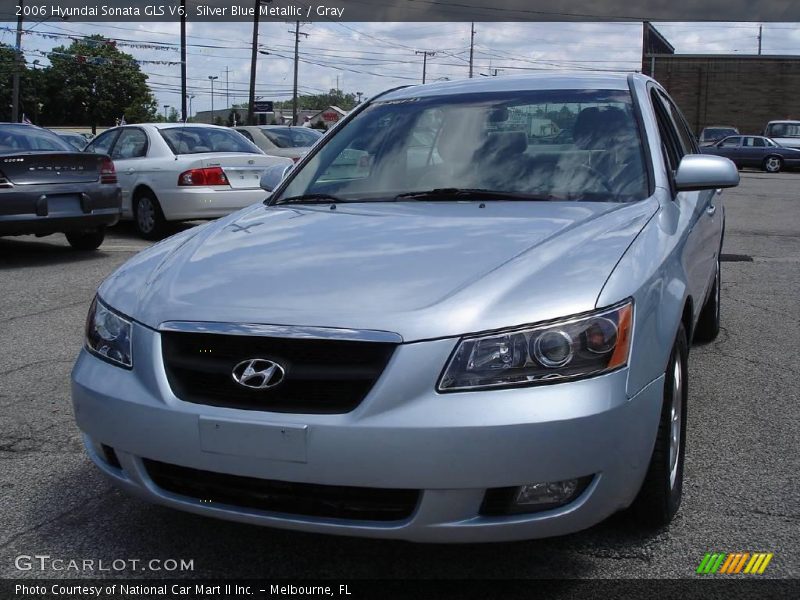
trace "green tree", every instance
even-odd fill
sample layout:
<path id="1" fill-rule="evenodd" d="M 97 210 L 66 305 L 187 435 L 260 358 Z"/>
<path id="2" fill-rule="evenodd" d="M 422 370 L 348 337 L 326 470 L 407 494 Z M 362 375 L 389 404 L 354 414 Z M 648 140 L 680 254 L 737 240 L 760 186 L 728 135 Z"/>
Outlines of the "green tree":
<path id="1" fill-rule="evenodd" d="M 40 111 L 39 106 L 44 90 L 43 71 L 35 69 L 29 69 L 23 56 L 20 66 L 20 104 L 19 109 L 20 119 L 23 114 L 32 121 L 38 124 Z M 11 113 L 13 74 L 16 68 L 15 60 L 16 52 L 12 46 L 0 44 L 0 122 L 11 120 Z"/>
<path id="2" fill-rule="evenodd" d="M 358 104 L 356 94 L 352 93 L 346 93 L 339 89 L 331 88 L 328 93 L 312 95 L 298 95 L 298 109 L 315 110 L 322 110 L 330 106 L 337 106 L 342 109 L 348 111 L 352 109 Z M 289 100 L 275 103 L 275 108 L 287 109 L 291 109 L 292 105 L 292 101 Z"/>
<path id="3" fill-rule="evenodd" d="M 157 102 L 147 85 L 147 78 L 131 55 L 119 51 L 111 41 L 98 34 L 80 40 L 76 40 L 68 47 L 61 46 L 53 49 L 50 55 L 51 65 L 44 71 L 45 89 L 42 111 L 42 121 L 49 125 L 113 125 L 115 121 L 124 115 L 126 122 L 133 123 L 154 120 L 157 114 Z"/>
<path id="4" fill-rule="evenodd" d="M 179 120 L 179 114 L 176 108 L 172 107 L 171 107 L 169 111 L 168 122 L 178 122 Z"/>

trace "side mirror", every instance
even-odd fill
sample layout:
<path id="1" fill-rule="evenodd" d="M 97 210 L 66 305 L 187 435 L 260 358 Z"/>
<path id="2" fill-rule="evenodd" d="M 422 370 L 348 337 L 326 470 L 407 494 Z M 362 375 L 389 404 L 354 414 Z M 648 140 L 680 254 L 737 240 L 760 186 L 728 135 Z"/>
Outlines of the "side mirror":
<path id="1" fill-rule="evenodd" d="M 710 155 L 686 155 L 680 162 L 675 178 L 675 184 L 678 191 L 695 191 L 736 187 L 740 180 L 739 173 L 734 163 L 727 158 Z"/>
<path id="2" fill-rule="evenodd" d="M 268 167 L 260 179 L 260 187 L 267 192 L 272 192 L 280 183 L 286 174 L 291 168 L 293 164 L 280 163 Z"/>

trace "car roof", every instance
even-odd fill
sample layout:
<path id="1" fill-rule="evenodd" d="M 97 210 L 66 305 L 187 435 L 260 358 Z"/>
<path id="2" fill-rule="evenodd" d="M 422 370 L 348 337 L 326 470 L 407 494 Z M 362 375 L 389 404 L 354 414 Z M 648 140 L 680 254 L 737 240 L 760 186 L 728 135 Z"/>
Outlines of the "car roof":
<path id="1" fill-rule="evenodd" d="M 376 99 L 380 102 L 414 98 L 501 91 L 506 92 L 536 90 L 569 89 L 586 89 L 629 90 L 628 77 L 650 80 L 650 78 L 643 75 L 623 72 L 616 73 L 606 72 L 601 73 L 591 72 L 560 72 L 542 73 L 495 77 L 483 77 L 434 83 L 423 85 L 414 85 L 392 90 Z"/>
<path id="2" fill-rule="evenodd" d="M 800 123 L 800 120 L 790 120 L 786 119 L 788 120 L 778 120 L 770 121 L 769 120 L 768 125 L 775 124 L 796 124 Z"/>
<path id="3" fill-rule="evenodd" d="M 223 126 L 201 123 L 185 123 L 181 122 L 175 123 L 165 123 L 147 123 L 135 124 L 138 125 L 147 125 L 159 129 L 181 128 L 185 127 L 218 129 L 229 130 L 230 128 Z"/>

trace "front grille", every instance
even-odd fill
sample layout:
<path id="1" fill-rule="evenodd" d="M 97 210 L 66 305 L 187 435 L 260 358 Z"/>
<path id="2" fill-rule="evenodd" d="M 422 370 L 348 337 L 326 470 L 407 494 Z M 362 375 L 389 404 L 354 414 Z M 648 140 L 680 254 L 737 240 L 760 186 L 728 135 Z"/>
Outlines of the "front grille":
<path id="1" fill-rule="evenodd" d="M 291 413 L 344 413 L 353 410 L 366 396 L 382 373 L 397 345 L 392 343 L 326 339 L 284 338 L 178 332 L 161 332 L 162 348 L 166 373 L 173 392 L 181 399 L 188 402 L 243 409 Z M 282 383 L 266 389 L 251 389 L 236 383 L 232 375 L 234 369 L 240 362 L 255 358 L 275 361 L 285 369 Z"/>
<path id="2" fill-rule="evenodd" d="M 285 482 L 211 472 L 144 459 L 144 464 L 150 477 L 157 486 L 166 491 L 202 501 L 283 514 L 370 521 L 398 521 L 410 517 L 419 501 L 419 490 L 354 487 Z"/>

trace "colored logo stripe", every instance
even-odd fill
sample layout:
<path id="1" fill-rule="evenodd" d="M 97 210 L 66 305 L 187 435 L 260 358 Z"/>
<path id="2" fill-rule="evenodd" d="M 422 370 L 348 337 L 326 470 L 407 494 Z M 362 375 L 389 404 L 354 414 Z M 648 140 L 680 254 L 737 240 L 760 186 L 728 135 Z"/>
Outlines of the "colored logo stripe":
<path id="1" fill-rule="evenodd" d="M 706 553 L 696 571 L 699 574 L 737 574 L 741 573 L 748 574 L 763 574 L 767 566 L 773 557 L 773 553 L 746 553 Z"/>

